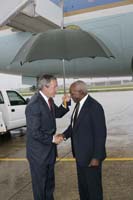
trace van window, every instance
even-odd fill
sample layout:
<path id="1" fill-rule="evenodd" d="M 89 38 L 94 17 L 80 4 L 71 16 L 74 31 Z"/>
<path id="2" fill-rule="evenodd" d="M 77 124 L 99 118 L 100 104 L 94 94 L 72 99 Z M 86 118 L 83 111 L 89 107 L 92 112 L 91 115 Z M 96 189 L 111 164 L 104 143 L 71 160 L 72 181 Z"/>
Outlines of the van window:
<path id="1" fill-rule="evenodd" d="M 7 91 L 7 93 L 10 103 L 10 105 L 16 106 L 19 105 L 26 105 L 27 104 L 24 98 L 21 96 L 15 91 Z"/>
<path id="2" fill-rule="evenodd" d="M 1 92 L 0 93 L 0 104 L 4 104 L 4 100 Z"/>

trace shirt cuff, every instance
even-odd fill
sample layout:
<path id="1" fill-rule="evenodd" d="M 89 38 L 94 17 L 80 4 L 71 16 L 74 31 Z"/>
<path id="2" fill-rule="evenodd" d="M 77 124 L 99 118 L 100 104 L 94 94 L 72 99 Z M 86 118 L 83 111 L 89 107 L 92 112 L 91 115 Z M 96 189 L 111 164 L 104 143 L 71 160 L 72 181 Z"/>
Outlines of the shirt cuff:
<path id="1" fill-rule="evenodd" d="M 55 143 L 55 136 L 53 136 L 52 143 Z"/>

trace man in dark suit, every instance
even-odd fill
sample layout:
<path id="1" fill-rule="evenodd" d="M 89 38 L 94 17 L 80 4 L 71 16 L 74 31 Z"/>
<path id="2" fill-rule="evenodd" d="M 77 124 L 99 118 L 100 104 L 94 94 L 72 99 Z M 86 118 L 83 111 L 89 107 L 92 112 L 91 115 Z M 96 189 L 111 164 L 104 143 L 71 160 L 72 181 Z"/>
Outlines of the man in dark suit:
<path id="1" fill-rule="evenodd" d="M 32 186 L 33 190 L 34 200 L 52 200 L 54 199 L 53 195 L 55 183 L 54 176 L 54 166 L 57 152 L 56 145 L 63 139 L 55 136 L 56 130 L 56 125 L 55 118 L 59 118 L 69 111 L 68 107 L 65 108 L 62 104 L 59 108 L 54 103 L 52 97 L 54 97 L 56 93 L 57 89 L 57 81 L 55 77 L 51 75 L 43 75 L 39 80 L 38 87 L 39 91 L 32 97 L 26 108 L 27 133 L 27 157 L 29 162 L 32 180 Z M 69 101 L 69 97 L 65 95 L 63 100 Z"/>
<path id="2" fill-rule="evenodd" d="M 102 181 L 102 162 L 106 156 L 105 148 L 106 134 L 106 128 L 104 112 L 102 106 L 94 99 L 89 95 L 88 96 L 87 86 L 84 82 L 79 80 L 73 83 L 70 87 L 70 93 L 73 100 L 76 104 L 75 108 L 72 115 L 71 122 L 68 128 L 64 131 L 63 135 L 64 139 L 71 137 L 72 145 L 72 152 L 76 160 L 77 167 L 78 183 L 79 188 L 80 200 L 103 200 Z"/>

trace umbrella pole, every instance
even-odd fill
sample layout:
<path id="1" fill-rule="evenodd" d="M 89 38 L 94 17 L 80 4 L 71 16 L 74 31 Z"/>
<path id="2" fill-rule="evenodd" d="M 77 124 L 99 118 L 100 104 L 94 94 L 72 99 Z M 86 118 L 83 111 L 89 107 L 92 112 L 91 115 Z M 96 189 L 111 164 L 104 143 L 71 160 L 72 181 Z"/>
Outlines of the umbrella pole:
<path id="1" fill-rule="evenodd" d="M 60 6 L 62 9 L 62 14 L 61 25 L 61 29 L 63 29 L 64 25 L 64 0 L 60 0 Z M 64 92 L 64 96 L 66 94 L 66 90 L 65 79 L 65 63 L 64 59 L 62 59 L 63 71 L 63 84 Z"/>
<path id="2" fill-rule="evenodd" d="M 64 96 L 66 93 L 66 89 L 65 76 L 65 61 L 66 60 L 62 59 L 63 71 L 63 84 L 64 92 Z M 61 29 L 65 28 L 64 27 L 64 0 L 60 0 L 60 5 L 62 9 L 62 16 L 61 25 Z M 64 106 L 67 107 L 67 104 L 65 99 L 64 102 Z"/>
<path id="3" fill-rule="evenodd" d="M 64 27 L 64 0 L 60 0 L 60 5 L 62 9 L 62 14 L 61 25 L 61 29 L 65 28 Z M 66 94 L 66 90 L 65 79 L 65 61 L 66 60 L 62 59 L 63 69 L 63 84 L 64 92 L 64 96 Z"/>
<path id="4" fill-rule="evenodd" d="M 64 94 L 66 94 L 66 88 L 65 75 L 66 75 L 65 72 L 65 61 L 66 60 L 62 59 L 63 69 L 63 82 Z"/>
<path id="5" fill-rule="evenodd" d="M 65 76 L 65 61 L 66 60 L 62 59 L 63 71 L 63 82 L 64 94 L 65 97 L 66 93 L 66 86 L 65 79 L 66 81 Z M 65 109 L 67 107 L 67 103 L 65 99 L 64 102 L 64 104 L 63 102 Z"/>

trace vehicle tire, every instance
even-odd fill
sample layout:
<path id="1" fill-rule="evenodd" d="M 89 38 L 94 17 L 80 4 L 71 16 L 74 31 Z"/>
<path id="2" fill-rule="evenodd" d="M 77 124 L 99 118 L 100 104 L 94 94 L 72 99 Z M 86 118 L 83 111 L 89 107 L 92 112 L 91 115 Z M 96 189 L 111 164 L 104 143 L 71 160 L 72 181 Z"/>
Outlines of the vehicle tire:
<path id="1" fill-rule="evenodd" d="M 11 132 L 9 131 L 7 131 L 5 135 L 8 139 L 9 138 L 11 137 Z"/>

